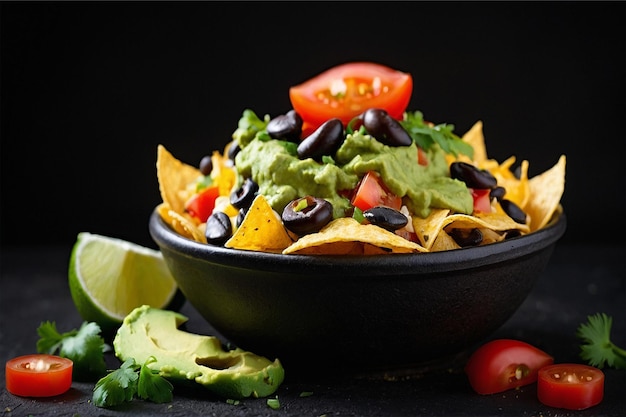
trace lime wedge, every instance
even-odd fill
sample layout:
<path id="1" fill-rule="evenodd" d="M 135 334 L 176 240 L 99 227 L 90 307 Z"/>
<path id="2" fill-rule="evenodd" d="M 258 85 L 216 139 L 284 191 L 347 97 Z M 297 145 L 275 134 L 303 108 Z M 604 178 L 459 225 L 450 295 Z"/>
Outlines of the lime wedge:
<path id="1" fill-rule="evenodd" d="M 84 320 L 99 324 L 105 337 L 113 335 L 127 314 L 142 305 L 166 309 L 177 309 L 184 300 L 162 256 L 161 252 L 123 240 L 91 233 L 80 232 L 71 252 L 68 275 L 71 296 L 79 313 Z"/>

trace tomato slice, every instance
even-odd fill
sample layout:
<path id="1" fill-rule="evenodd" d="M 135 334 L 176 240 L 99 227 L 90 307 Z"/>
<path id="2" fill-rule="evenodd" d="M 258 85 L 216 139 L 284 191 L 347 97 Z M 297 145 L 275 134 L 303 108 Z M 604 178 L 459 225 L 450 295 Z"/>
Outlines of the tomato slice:
<path id="1" fill-rule="evenodd" d="M 353 118 L 369 108 L 380 108 L 385 110 L 394 118 L 401 119 L 411 97 L 413 84 L 411 75 L 379 64 L 368 62 L 352 62 L 333 67 L 323 72 L 303 83 L 290 88 L 289 93 L 291 102 L 294 109 L 302 118 L 306 126 L 313 130 L 331 118 L 340 118 L 345 126 Z"/>
<path id="2" fill-rule="evenodd" d="M 489 342 L 478 348 L 470 357 L 465 367 L 465 371 L 468 377 L 471 386 L 478 394 L 493 394 L 536 382 L 539 369 L 553 363 L 553 358 L 545 352 L 527 343 L 518 340 L 508 339 L 498 339 Z"/>
<path id="3" fill-rule="evenodd" d="M 363 211 L 367 210 L 373 207 L 380 206 L 385 206 L 400 210 L 402 203 L 402 199 L 390 191 L 379 176 L 375 171 L 368 171 L 358 184 L 352 197 L 351 204 Z"/>
<path id="4" fill-rule="evenodd" d="M 590 366 L 580 364 L 566 363 L 547 366 L 540 369 L 538 374 L 537 391 L 538 399 L 544 404 L 551 407 L 573 410 L 580 410 L 588 408 L 598 404 L 602 401 L 604 393 L 604 374 L 600 369 Z"/>
<path id="5" fill-rule="evenodd" d="M 64 393 L 70 389 L 72 381 L 73 362 L 69 359 L 47 354 L 32 354 L 14 358 L 6 362 L 6 389 L 11 393 L 15 395 L 29 397 L 49 397 L 59 395 Z"/>
<path id="6" fill-rule="evenodd" d="M 204 223 L 208 218 L 212 212 L 215 206 L 215 201 L 219 194 L 219 186 L 210 186 L 196 194 L 195 194 L 185 203 L 185 209 L 191 216 L 195 217 Z"/>

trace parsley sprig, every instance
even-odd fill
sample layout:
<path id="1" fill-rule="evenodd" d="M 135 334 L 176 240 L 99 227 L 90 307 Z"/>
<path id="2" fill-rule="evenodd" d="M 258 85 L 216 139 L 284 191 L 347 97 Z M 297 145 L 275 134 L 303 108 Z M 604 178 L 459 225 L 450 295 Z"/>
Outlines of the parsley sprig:
<path id="1" fill-rule="evenodd" d="M 118 369 L 111 372 L 102 378 L 97 382 L 93 392 L 92 400 L 94 405 L 102 408 L 111 407 L 132 401 L 135 397 L 157 403 L 171 402 L 173 398 L 173 385 L 166 379 L 158 374 L 158 371 L 152 371 L 147 365 L 157 360 L 151 355 L 143 366 L 136 363 L 134 359 L 130 358 L 123 362 Z"/>
<path id="2" fill-rule="evenodd" d="M 581 346 L 580 356 L 591 365 L 602 369 L 605 365 L 619 369 L 626 369 L 626 350 L 615 345 L 611 340 L 612 317 L 604 313 L 598 313 L 587 317 L 587 322 L 580 325 L 577 330 L 577 336 L 584 342 Z"/>
<path id="3" fill-rule="evenodd" d="M 60 333 L 57 329 L 55 322 L 46 321 L 41 323 L 37 330 L 37 332 L 40 338 L 37 342 L 37 351 L 40 353 L 57 354 L 73 361 L 73 379 L 79 381 L 93 381 L 100 377 L 106 373 L 106 367 L 103 353 L 111 349 L 100 335 L 101 331 L 100 327 L 94 322 L 84 322 L 78 330 L 74 329 L 68 332 Z"/>
<path id="4" fill-rule="evenodd" d="M 400 122 L 419 147 L 426 150 L 435 144 L 439 145 L 442 150 L 447 153 L 456 156 L 463 154 L 472 158 L 473 156 L 473 149 L 471 145 L 465 142 L 458 136 L 454 132 L 455 125 L 443 123 L 435 125 L 424 121 L 423 114 L 419 111 L 405 113 L 404 120 Z"/>

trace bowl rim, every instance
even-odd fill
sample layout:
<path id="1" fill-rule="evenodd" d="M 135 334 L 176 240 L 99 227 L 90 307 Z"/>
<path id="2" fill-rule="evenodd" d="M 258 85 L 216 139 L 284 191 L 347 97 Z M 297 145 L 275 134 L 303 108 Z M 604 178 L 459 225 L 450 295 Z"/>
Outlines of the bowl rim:
<path id="1" fill-rule="evenodd" d="M 565 232 L 567 220 L 564 210 L 560 207 L 546 227 L 535 232 L 482 246 L 435 252 L 401 254 L 361 255 L 314 255 L 282 254 L 226 248 L 200 243 L 182 236 L 172 229 L 161 217 L 156 207 L 151 214 L 148 227 L 150 235 L 162 252 L 174 252 L 189 258 L 196 258 L 215 264 L 229 265 L 239 268 L 274 272 L 301 273 L 304 266 L 318 270 L 332 269 L 333 273 L 344 272 L 348 275 L 362 274 L 367 270 L 367 275 L 384 274 L 403 275 L 464 270 L 507 261 L 534 253 L 554 244 Z"/>

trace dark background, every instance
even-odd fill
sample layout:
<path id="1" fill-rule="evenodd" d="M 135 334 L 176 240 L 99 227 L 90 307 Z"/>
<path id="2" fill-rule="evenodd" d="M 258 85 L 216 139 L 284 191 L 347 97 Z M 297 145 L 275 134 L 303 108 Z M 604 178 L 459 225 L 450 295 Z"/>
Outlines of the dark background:
<path id="1" fill-rule="evenodd" d="M 223 149 L 245 107 L 274 116 L 289 110 L 288 88 L 342 62 L 375 61 L 413 74 L 415 87 L 409 109 L 422 111 L 430 121 L 453 123 L 459 135 L 482 119 L 489 156 L 502 161 L 512 155 L 529 160 L 531 177 L 551 167 L 562 153 L 567 155 L 567 182 L 563 203 L 569 220 L 564 242 L 624 243 L 625 193 L 626 3 L 622 2 L 500 2 L 310 2 L 192 2 L 188 3 L 148 2 L 1 2 L 1 246 L 52 244 L 72 246 L 79 231 L 104 234 L 155 247 L 146 229 L 150 212 L 160 202 L 155 166 L 157 144 L 162 143 L 178 158 L 193 165 L 212 149 Z"/>

